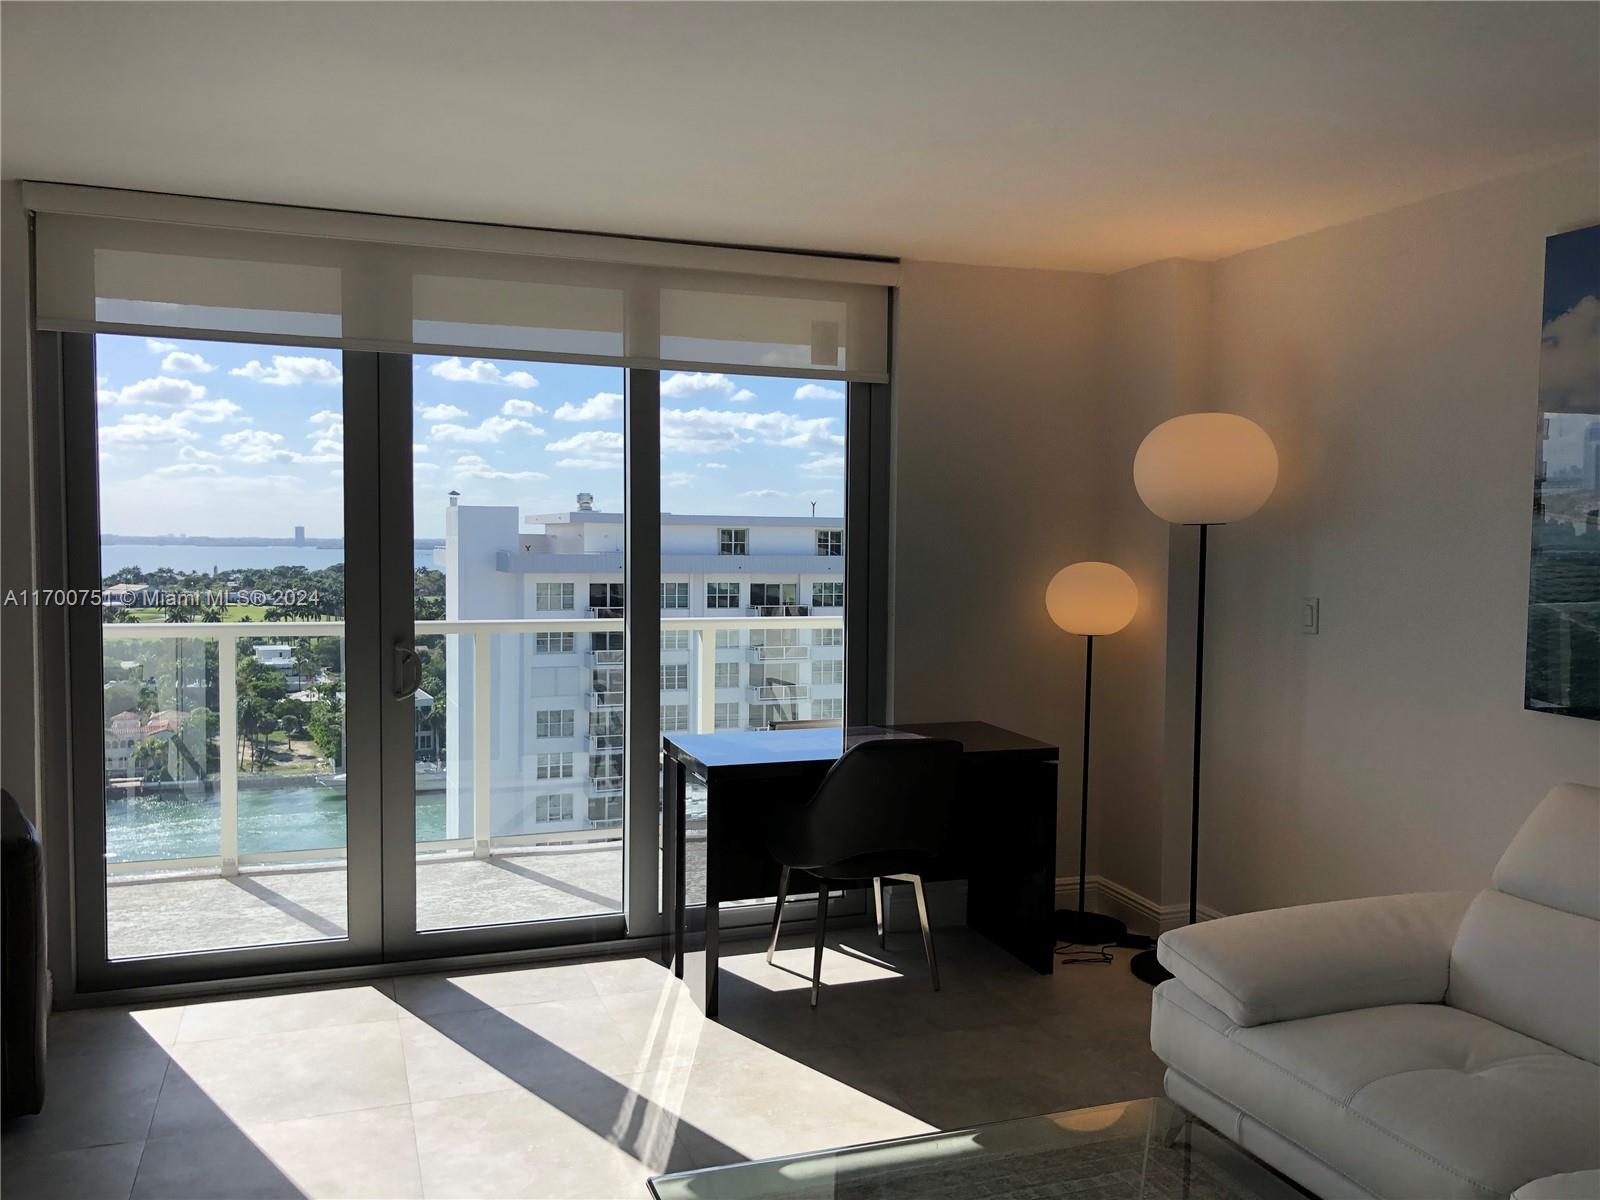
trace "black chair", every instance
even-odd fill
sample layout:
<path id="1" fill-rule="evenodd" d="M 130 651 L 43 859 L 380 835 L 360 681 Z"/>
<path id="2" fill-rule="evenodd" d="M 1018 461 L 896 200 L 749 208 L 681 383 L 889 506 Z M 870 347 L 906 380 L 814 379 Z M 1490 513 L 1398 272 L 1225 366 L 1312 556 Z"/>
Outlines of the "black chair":
<path id="1" fill-rule="evenodd" d="M 933 988 L 939 990 L 937 966 L 921 875 L 943 852 L 954 805 L 962 748 L 959 742 L 941 739 L 889 738 L 862 742 L 850 748 L 832 765 L 811 800 L 778 817 L 769 834 L 769 852 L 783 866 L 767 955 L 769 965 L 773 960 L 792 871 L 801 870 L 819 881 L 811 1005 L 818 1005 L 829 885 L 873 882 L 880 946 L 885 938 L 883 880 L 909 881 L 914 889 Z"/>

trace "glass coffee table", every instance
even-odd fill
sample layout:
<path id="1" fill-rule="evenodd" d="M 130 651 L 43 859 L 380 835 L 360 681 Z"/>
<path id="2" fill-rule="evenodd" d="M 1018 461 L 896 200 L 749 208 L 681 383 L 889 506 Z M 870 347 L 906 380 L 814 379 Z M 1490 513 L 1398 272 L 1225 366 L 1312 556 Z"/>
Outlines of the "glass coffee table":
<path id="1" fill-rule="evenodd" d="M 654 1178 L 648 1184 L 655 1200 L 967 1200 L 971 1198 L 1045 1200 L 1303 1200 L 1308 1195 L 1208 1127 L 1159 1097 L 813 1153 L 675 1173 Z"/>

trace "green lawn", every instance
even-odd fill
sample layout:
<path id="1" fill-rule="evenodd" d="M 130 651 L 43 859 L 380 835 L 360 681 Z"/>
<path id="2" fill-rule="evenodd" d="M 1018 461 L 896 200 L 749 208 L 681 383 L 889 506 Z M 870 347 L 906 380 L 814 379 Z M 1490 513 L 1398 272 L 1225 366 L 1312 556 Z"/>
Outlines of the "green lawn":
<path id="1" fill-rule="evenodd" d="M 229 622 L 249 621 L 254 622 L 264 622 L 267 609 L 264 605 L 228 605 L 224 612 L 223 619 Z M 129 609 L 137 623 L 165 622 L 167 610 L 163 608 Z"/>

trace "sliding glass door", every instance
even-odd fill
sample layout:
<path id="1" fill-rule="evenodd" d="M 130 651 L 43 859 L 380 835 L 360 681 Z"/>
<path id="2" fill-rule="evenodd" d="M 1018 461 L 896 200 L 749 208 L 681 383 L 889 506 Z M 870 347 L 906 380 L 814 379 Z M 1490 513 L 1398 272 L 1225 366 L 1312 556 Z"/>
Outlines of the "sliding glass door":
<path id="1" fill-rule="evenodd" d="M 80 987 L 111 987 L 610 939 L 659 929 L 659 759 L 661 735 L 882 719 L 870 682 L 878 639 L 867 597 L 881 590 L 865 451 L 887 411 L 881 389 L 771 376 L 735 376 L 524 360 L 372 353 L 183 338 L 70 334 L 55 339 L 69 432 L 71 578 L 92 600 L 72 608 L 77 920 Z"/>
<path id="2" fill-rule="evenodd" d="M 69 384 L 72 588 L 77 804 L 75 823 L 81 972 L 89 982 L 203 977 L 242 962 L 246 969 L 361 960 L 378 951 L 376 883 L 379 790 L 370 699 L 380 684 L 377 657 L 349 628 L 377 592 L 371 561 L 346 552 L 369 532 L 346 525 L 347 489 L 371 470 L 368 455 L 346 456 L 346 437 L 373 414 L 370 372 L 352 382 L 347 358 L 368 366 L 371 357 L 258 344 L 103 334 L 63 338 L 61 367 Z"/>
<path id="3" fill-rule="evenodd" d="M 417 686 L 413 734 L 414 796 L 413 917 L 405 931 L 422 951 L 446 943 L 481 946 L 620 935 L 624 900 L 623 728 L 625 719 L 623 370 L 617 367 L 420 355 L 412 359 L 409 455 Z"/>

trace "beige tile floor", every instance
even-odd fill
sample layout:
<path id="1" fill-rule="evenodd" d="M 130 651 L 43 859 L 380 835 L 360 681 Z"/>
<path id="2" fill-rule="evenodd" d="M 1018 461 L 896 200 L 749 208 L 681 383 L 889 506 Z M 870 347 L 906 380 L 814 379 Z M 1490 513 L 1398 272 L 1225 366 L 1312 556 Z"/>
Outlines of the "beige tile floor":
<path id="1" fill-rule="evenodd" d="M 868 931 L 847 929 L 829 943 L 821 1008 L 807 1006 L 808 947 L 796 941 L 769 968 L 754 941 L 725 950 L 721 1024 L 703 1019 L 694 993 L 647 956 L 563 963 L 469 974 L 405 976 L 368 983 L 141 1009 L 80 1011 L 52 1017 L 48 1104 L 41 1115 L 9 1123 L 0 1142 L 0 1183 L 8 1200 L 269 1197 L 646 1197 L 645 1180 L 659 1171 L 796 1152 L 1157 1094 L 1162 1070 L 1147 1046 L 1150 991 L 1117 965 L 1064 967 L 1052 978 L 1036 976 L 964 928 L 938 931 L 944 991 L 929 990 L 915 934 L 899 934 L 882 953 Z"/>

